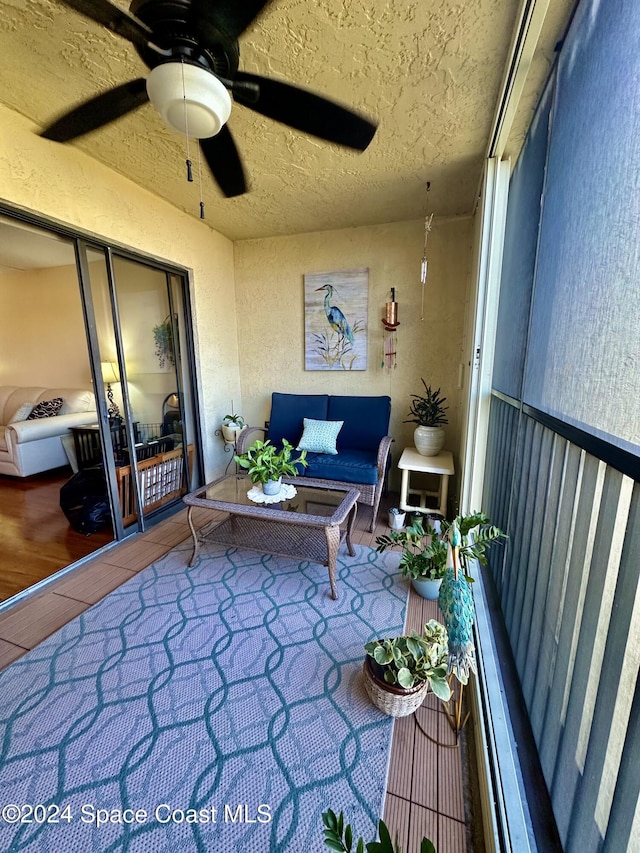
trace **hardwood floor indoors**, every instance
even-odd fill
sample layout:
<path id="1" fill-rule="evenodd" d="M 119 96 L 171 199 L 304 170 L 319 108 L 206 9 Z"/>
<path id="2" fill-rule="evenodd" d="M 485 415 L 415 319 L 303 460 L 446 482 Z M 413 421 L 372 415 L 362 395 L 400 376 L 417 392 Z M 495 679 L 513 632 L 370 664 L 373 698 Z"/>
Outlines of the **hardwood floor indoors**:
<path id="1" fill-rule="evenodd" d="M 471 747 L 473 720 L 466 725 L 458 748 L 448 748 L 435 742 L 452 743 L 451 732 L 441 705 L 431 694 L 415 715 L 395 720 L 384 818 L 393 837 L 397 834 L 402 850 L 409 853 L 419 850 L 421 837 L 426 835 L 433 840 L 439 853 L 481 853 L 484 849 L 479 808 L 473 792 L 478 787 L 474 774 Z M 105 552 L 38 592 L 0 613 L 0 669 L 6 666 L 175 546 L 190 536 L 185 509 L 149 530 Z M 375 533 L 369 533 L 370 507 L 359 508 L 353 543 L 375 547 L 375 537 L 387 531 L 387 509 L 398 496 L 389 494 L 380 508 Z M 411 590 L 406 630 L 421 630 L 426 619 L 439 617 L 437 604 L 420 598 Z M 40 550 L 56 553 L 49 563 L 50 569 L 60 553 L 69 554 L 72 547 L 81 547 L 69 533 L 60 532 L 51 548 L 40 543 Z M 23 554 L 38 557 L 37 535 L 33 531 Z M 211 512 L 198 510 L 194 514 L 194 524 L 198 527 L 211 520 Z M 53 531 L 56 524 L 47 515 L 39 522 L 32 516 L 34 525 Z M 11 518 L 8 496 L 0 505 L 1 518 Z M 50 554 L 43 554 L 39 569 L 28 570 L 43 572 Z M 29 495 L 29 486 L 13 490 L 14 495 Z M 97 542 L 92 535 L 84 546 Z M 322 838 L 322 829 L 319 825 L 317 837 Z M 52 476 L 51 489 L 56 481 Z"/>
<path id="2" fill-rule="evenodd" d="M 88 536 L 73 530 L 59 505 L 60 487 L 72 477 L 71 468 L 62 468 L 25 478 L 0 476 L 0 537 L 2 544 L 0 555 L 0 602 L 5 600 L 97 550 L 114 539 L 110 528 Z"/>

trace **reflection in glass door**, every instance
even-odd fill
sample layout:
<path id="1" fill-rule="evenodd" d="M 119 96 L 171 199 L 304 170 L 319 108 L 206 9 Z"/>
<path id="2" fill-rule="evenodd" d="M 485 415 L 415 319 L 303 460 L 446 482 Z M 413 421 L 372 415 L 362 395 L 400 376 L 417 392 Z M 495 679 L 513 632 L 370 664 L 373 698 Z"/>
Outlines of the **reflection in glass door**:
<path id="1" fill-rule="evenodd" d="M 112 505 L 121 531 L 133 525 L 144 526 L 141 520 L 179 499 L 189 490 L 195 451 L 195 423 L 188 356 L 183 357 L 187 325 L 185 315 L 183 282 L 180 277 L 119 255 L 106 256 L 90 249 L 87 254 L 91 299 L 95 321 L 97 377 L 104 390 L 103 401 L 106 413 L 96 438 L 110 450 L 105 462 L 112 485 Z"/>
<path id="2" fill-rule="evenodd" d="M 0 292 L 3 300 L 0 315 L 0 541 L 0 604 L 113 541 L 110 516 L 106 510 L 104 481 L 92 484 L 91 499 L 87 496 L 87 480 L 78 469 L 74 447 L 74 433 L 97 419 L 83 310 L 73 240 L 6 216 L 0 216 Z M 45 406 L 39 418 L 30 416 L 37 403 L 62 399 L 61 407 Z"/>

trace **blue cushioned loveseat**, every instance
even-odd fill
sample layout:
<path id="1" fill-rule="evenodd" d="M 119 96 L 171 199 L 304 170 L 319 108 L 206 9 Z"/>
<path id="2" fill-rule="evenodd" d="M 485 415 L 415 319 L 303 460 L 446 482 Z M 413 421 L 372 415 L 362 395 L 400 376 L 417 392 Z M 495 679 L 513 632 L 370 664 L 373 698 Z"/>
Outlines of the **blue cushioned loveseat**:
<path id="1" fill-rule="evenodd" d="M 308 467 L 300 471 L 301 476 L 359 488 L 360 501 L 372 507 L 371 533 L 373 532 L 388 463 L 392 438 L 388 434 L 391 401 L 389 396 L 353 396 L 292 394 L 273 392 L 267 437 L 275 444 L 280 445 L 284 437 L 296 448 L 302 438 L 304 418 L 316 421 L 344 421 L 337 436 L 336 454 L 307 452 Z M 256 439 L 255 428 L 249 428 L 240 435 L 237 452 L 243 454 Z"/>

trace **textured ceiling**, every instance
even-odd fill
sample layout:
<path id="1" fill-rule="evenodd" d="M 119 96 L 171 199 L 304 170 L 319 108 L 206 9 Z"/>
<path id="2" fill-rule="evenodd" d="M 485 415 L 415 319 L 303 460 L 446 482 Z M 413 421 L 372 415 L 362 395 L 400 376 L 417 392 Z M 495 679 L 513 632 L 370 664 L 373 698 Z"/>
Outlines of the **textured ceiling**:
<path id="1" fill-rule="evenodd" d="M 307 87 L 376 119 L 380 126 L 368 150 L 361 154 L 303 135 L 235 104 L 229 123 L 249 175 L 249 193 L 237 198 L 225 199 L 206 170 L 201 174 L 207 224 L 234 240 L 415 219 L 426 214 L 426 181 L 432 183 L 427 206 L 439 216 L 467 215 L 472 211 L 519 4 L 512 0 L 274 0 L 240 40 L 240 68 Z M 0 0 L 0 100 L 41 127 L 80 101 L 148 72 L 130 43 L 52 0 Z M 185 182 L 185 139 L 166 126 L 149 103 L 133 113 L 72 143 L 78 148 L 195 217 L 199 212 L 198 180 Z M 125 10 L 129 3 L 115 0 Z M 191 160 L 198 161 L 192 146 Z"/>

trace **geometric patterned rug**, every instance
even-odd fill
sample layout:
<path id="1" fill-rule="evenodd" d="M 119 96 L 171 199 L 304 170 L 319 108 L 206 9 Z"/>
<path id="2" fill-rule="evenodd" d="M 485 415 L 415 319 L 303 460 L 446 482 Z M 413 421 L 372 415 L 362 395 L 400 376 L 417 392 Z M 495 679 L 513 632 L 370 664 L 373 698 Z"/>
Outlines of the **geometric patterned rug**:
<path id="1" fill-rule="evenodd" d="M 321 813 L 328 808 L 343 812 L 361 836 L 373 838 L 384 801 L 393 722 L 368 701 L 361 679 L 365 641 L 403 631 L 409 586 L 397 571 L 399 555 L 357 546 L 353 559 L 341 548 L 337 564 L 338 600 L 330 599 L 327 569 L 317 564 L 207 543 L 193 568 L 186 567 L 192 547 L 187 541 L 164 556 L 0 673 L 0 850 L 36 853 L 183 853 L 190 850 L 223 853 L 301 853 L 324 850 Z"/>

